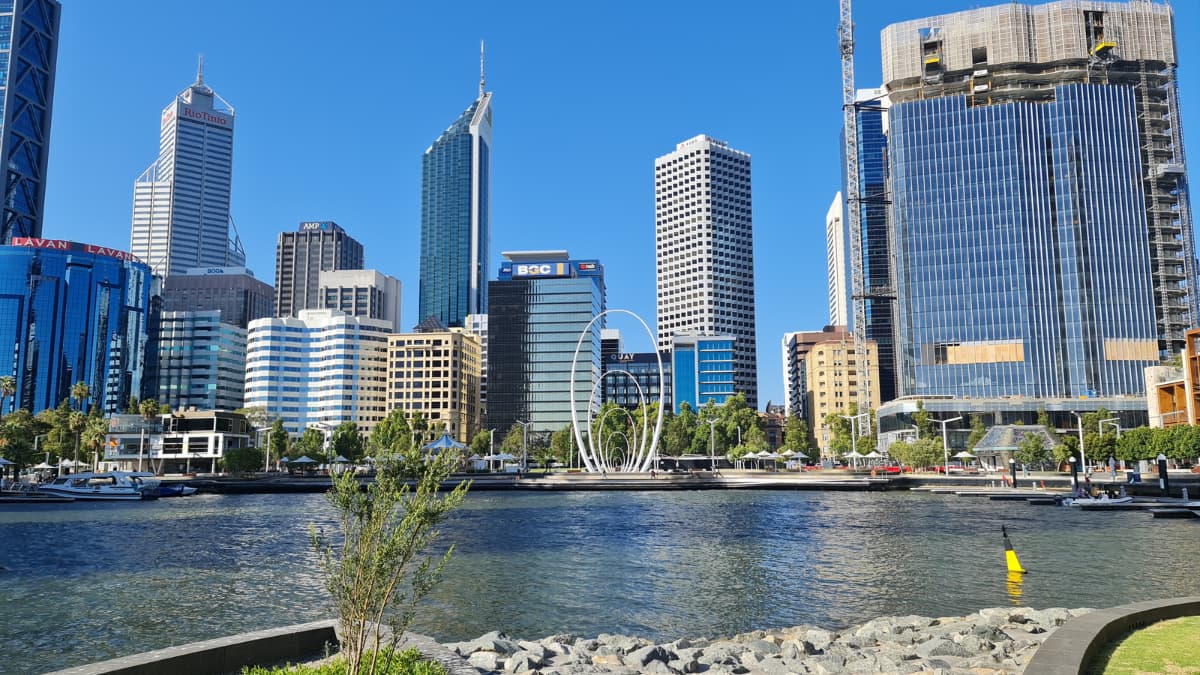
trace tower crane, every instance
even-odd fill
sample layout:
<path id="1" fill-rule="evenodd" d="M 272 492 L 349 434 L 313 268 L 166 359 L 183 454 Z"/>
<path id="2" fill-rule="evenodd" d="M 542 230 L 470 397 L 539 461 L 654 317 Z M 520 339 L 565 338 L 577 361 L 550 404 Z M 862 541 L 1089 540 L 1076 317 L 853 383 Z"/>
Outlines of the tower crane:
<path id="1" fill-rule="evenodd" d="M 858 125 L 854 71 L 854 27 L 852 17 L 851 0 L 840 0 L 840 18 L 838 30 L 841 61 L 846 177 L 846 221 L 849 232 L 851 270 L 852 316 L 851 330 L 854 342 L 857 383 L 856 398 L 859 414 L 866 413 L 871 406 L 870 370 L 867 364 L 866 311 L 867 292 L 865 286 L 861 208 L 862 202 L 859 172 Z"/>

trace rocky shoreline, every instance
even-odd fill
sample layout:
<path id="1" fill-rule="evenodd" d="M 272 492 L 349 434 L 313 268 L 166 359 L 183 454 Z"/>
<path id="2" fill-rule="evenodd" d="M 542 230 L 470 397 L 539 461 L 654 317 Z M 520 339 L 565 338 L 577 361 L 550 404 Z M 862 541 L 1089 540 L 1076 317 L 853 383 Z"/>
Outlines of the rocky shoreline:
<path id="1" fill-rule="evenodd" d="M 594 639 L 561 634 L 534 641 L 515 640 L 494 631 L 477 639 L 443 645 L 465 659 L 482 674 L 510 674 L 571 675 L 656 673 L 664 675 L 706 673 L 713 675 L 752 674 L 916 673 L 923 672 L 981 675 L 1018 674 L 1049 634 L 1068 620 L 1092 610 L 1088 609 L 1035 609 L 1014 607 L 985 609 L 965 617 L 884 617 L 836 631 L 810 626 L 751 632 L 723 639 L 682 639 L 659 644 L 637 637 L 602 634 Z"/>

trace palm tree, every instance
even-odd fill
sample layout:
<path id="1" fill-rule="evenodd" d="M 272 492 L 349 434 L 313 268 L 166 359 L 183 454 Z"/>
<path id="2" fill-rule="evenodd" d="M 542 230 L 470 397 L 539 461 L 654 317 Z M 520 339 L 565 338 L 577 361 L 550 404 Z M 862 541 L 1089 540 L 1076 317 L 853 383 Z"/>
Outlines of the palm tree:
<path id="1" fill-rule="evenodd" d="M 91 397 L 89 385 L 85 382 L 79 381 L 72 386 L 70 396 L 76 403 L 76 409 L 82 411 L 84 406 L 85 401 L 89 401 Z"/>
<path id="2" fill-rule="evenodd" d="M 4 409 L 3 405 L 9 397 L 14 397 L 16 390 L 16 379 L 12 376 L 2 376 L 0 379 L 0 414 L 3 414 Z"/>
<path id="3" fill-rule="evenodd" d="M 76 436 L 74 459 L 75 464 L 78 464 L 79 457 L 80 435 L 86 425 L 88 417 L 80 411 L 76 410 L 71 412 L 68 418 L 68 427 Z"/>
<path id="4" fill-rule="evenodd" d="M 103 417 L 93 416 L 87 418 L 81 433 L 82 444 L 84 448 L 95 454 L 94 466 L 98 467 L 101 453 L 107 438 L 108 422 Z"/>

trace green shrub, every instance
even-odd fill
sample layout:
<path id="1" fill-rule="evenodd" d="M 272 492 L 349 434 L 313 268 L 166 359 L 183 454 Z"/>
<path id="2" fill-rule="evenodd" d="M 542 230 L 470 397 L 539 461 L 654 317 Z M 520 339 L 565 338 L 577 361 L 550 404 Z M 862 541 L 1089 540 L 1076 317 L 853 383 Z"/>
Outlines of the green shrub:
<path id="1" fill-rule="evenodd" d="M 378 675 L 446 675 L 446 669 L 439 662 L 423 660 L 416 648 L 397 652 L 386 650 L 381 653 L 379 661 L 384 667 L 377 671 Z M 318 666 L 306 665 L 291 665 L 280 667 L 267 667 L 257 666 L 242 668 L 241 675 L 347 675 L 347 663 L 340 657 Z M 372 655 L 368 653 L 363 656 L 368 660 Z"/>

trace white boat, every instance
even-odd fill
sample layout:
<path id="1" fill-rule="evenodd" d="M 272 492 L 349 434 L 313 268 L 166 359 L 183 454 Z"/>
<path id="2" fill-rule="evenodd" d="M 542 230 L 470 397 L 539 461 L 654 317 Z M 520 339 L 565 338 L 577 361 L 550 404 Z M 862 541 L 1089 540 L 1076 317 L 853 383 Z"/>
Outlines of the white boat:
<path id="1" fill-rule="evenodd" d="M 1133 497 L 1123 497 L 1111 498 L 1106 495 L 1099 498 L 1088 497 L 1086 498 L 1069 498 L 1063 500 L 1063 504 L 1069 506 L 1111 505 L 1123 504 L 1133 502 Z"/>
<path id="2" fill-rule="evenodd" d="M 50 494 L 71 497 L 77 500 L 124 500 L 128 501 L 157 498 L 158 480 L 144 473 L 115 471 L 101 473 L 85 472 L 60 476 L 50 483 L 39 486 L 39 491 Z"/>

